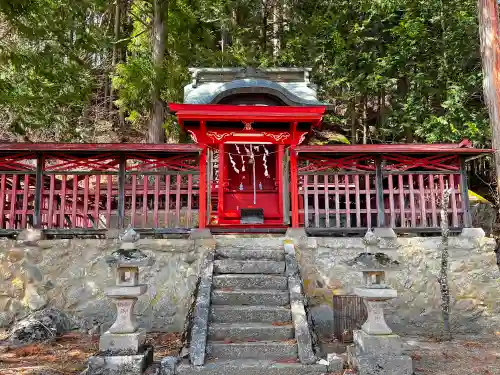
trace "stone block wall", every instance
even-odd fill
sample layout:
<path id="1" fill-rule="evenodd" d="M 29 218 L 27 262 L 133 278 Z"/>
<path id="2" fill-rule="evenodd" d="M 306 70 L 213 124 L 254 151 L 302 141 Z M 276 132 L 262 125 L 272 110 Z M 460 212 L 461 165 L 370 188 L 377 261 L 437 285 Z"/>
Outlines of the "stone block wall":
<path id="1" fill-rule="evenodd" d="M 24 317 L 30 310 L 48 306 L 57 307 L 78 317 L 86 328 L 91 329 L 105 330 L 113 323 L 116 312 L 114 307 L 106 298 L 103 291 L 105 287 L 115 285 L 114 270 L 105 262 L 105 258 L 120 245 L 116 240 L 81 239 L 65 240 L 41 240 L 36 248 L 15 247 L 15 241 L 3 239 L 0 243 L 0 326 L 8 326 L 14 319 Z M 148 292 L 140 297 L 135 309 L 141 326 L 149 330 L 181 332 L 197 282 L 200 266 L 207 250 L 215 246 L 214 240 L 152 239 L 141 239 L 138 243 L 138 248 L 154 258 L 154 265 L 140 270 L 140 283 L 148 283 Z"/>
<path id="2" fill-rule="evenodd" d="M 437 279 L 440 268 L 440 237 L 403 237 L 389 241 L 382 241 L 378 250 L 401 262 L 401 270 L 387 274 L 389 284 L 398 291 L 398 297 L 386 308 L 386 321 L 399 334 L 431 334 L 438 332 L 442 325 L 440 307 L 440 291 Z M 473 334 L 494 333 L 500 325 L 500 273 L 496 263 L 494 240 L 486 237 L 476 239 L 460 236 L 450 238 L 449 284 L 451 293 L 451 319 L 453 331 L 458 334 L 463 333 Z M 333 295 L 352 295 L 354 287 L 362 284 L 361 273 L 354 271 L 344 263 L 365 251 L 361 238 L 310 238 L 297 249 L 305 291 L 318 332 L 327 335 L 333 334 L 333 316 L 332 305 Z"/>

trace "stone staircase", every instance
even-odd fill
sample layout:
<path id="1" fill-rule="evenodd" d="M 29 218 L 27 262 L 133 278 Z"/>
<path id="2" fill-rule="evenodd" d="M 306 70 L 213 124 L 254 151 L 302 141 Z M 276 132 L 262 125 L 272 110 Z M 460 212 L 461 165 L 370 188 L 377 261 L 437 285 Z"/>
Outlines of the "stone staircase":
<path id="1" fill-rule="evenodd" d="M 196 366 L 181 364 L 177 373 L 232 374 L 258 375 L 305 374 L 322 373 L 326 372 L 326 366 L 317 364 L 313 351 L 306 317 L 297 313 L 297 303 L 292 299 L 296 298 L 297 291 L 292 289 L 290 268 L 294 268 L 295 256 L 286 255 L 282 239 L 260 239 L 232 241 L 219 240 L 213 262 L 213 270 L 208 322 L 206 333 L 206 356 L 203 366 Z M 301 340 L 300 334 L 306 338 Z"/>

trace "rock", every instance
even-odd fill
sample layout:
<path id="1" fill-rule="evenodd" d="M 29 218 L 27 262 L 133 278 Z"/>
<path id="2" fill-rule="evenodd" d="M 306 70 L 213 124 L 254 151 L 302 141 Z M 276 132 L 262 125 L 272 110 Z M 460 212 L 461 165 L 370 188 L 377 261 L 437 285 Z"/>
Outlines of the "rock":
<path id="1" fill-rule="evenodd" d="M 43 308 L 47 305 L 47 299 L 44 294 L 40 294 L 38 288 L 33 284 L 30 283 L 26 285 L 24 297 L 23 301 L 26 306 L 32 311 L 37 311 Z"/>
<path id="2" fill-rule="evenodd" d="M 49 340 L 66 332 L 73 328 L 73 323 L 69 317 L 63 312 L 54 308 L 48 308 L 43 310 L 35 312 L 26 318 L 14 324 L 14 326 L 10 329 L 8 337 L 9 342 L 16 345 L 34 343 Z"/>
<path id="3" fill-rule="evenodd" d="M 43 234 L 41 230 L 37 229 L 26 229 L 19 233 L 19 234 L 16 239 L 18 242 L 22 242 L 24 244 L 28 246 L 36 246 L 38 242 L 39 241 L 43 238 Z"/>

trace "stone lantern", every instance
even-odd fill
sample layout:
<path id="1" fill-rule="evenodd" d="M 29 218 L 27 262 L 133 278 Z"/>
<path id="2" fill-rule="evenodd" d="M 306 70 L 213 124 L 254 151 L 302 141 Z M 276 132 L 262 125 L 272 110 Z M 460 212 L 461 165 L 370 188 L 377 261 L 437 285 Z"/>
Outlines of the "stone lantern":
<path id="1" fill-rule="evenodd" d="M 354 341 L 354 346 L 349 347 L 349 361 L 352 367 L 357 369 L 359 375 L 383 374 L 388 375 L 409 375 L 413 373 L 411 357 L 402 354 L 402 344 L 398 335 L 394 334 L 385 321 L 384 308 L 386 302 L 397 297 L 397 291 L 386 284 L 385 279 L 386 271 L 399 269 L 399 263 L 383 253 L 375 252 L 379 239 L 369 230 L 364 239 L 366 250 L 347 264 L 363 273 L 363 285 L 354 289 L 354 293 L 362 298 L 367 309 L 368 316 L 366 321 L 359 330 L 353 331 Z"/>
<path id="2" fill-rule="evenodd" d="M 117 312 L 116 320 L 109 329 L 100 338 L 99 347 L 100 355 L 93 357 L 89 361 L 89 374 L 96 374 L 105 369 L 107 374 L 118 373 L 125 367 L 130 374 L 139 374 L 152 362 L 152 348 L 145 345 L 146 337 L 146 330 L 138 328 L 134 308 L 139 296 L 147 292 L 147 285 L 139 284 L 139 267 L 151 266 L 155 261 L 136 248 L 136 244 L 140 236 L 130 227 L 120 236 L 121 244 L 120 248 L 112 253 L 107 259 L 107 263 L 116 268 L 116 285 L 105 289 L 106 296 L 112 300 L 116 306 Z"/>

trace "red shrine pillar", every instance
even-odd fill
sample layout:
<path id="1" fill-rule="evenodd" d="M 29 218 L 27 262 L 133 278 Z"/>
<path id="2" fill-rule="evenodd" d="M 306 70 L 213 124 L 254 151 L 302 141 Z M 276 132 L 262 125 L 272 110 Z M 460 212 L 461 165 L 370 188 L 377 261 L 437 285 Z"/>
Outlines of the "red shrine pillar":
<path id="1" fill-rule="evenodd" d="M 223 216 L 224 210 L 224 193 L 225 171 L 225 160 L 224 147 L 224 143 L 221 142 L 219 145 L 219 157 L 218 190 L 218 217 L 219 223 Z"/>
<path id="2" fill-rule="evenodd" d="M 278 210 L 281 215 L 281 222 L 284 222 L 285 213 L 283 209 L 284 205 L 283 204 L 283 178 L 284 180 L 283 171 L 283 166 L 284 152 L 285 146 L 281 144 L 282 145 L 278 145 L 277 163 L 276 174 L 278 186 Z"/>
<path id="3" fill-rule="evenodd" d="M 200 155 L 200 159 L 199 190 L 199 228 L 201 229 L 206 228 L 207 218 L 207 146 L 203 145 Z"/>
<path id="4" fill-rule="evenodd" d="M 292 228 L 299 228 L 299 199 L 298 168 L 298 156 L 295 150 L 295 146 L 290 146 L 290 190 L 291 198 L 292 220 Z"/>

